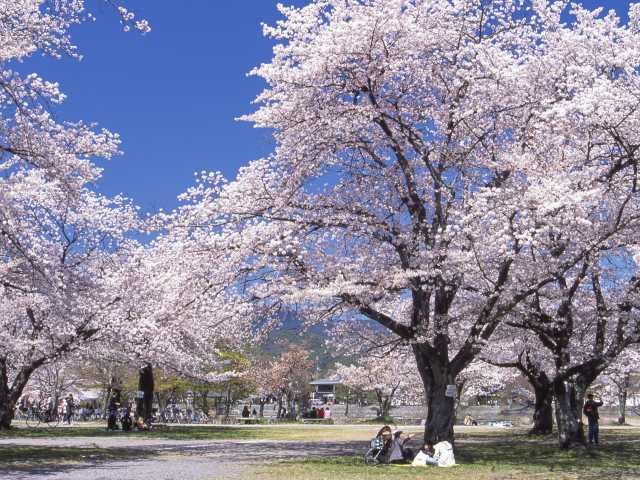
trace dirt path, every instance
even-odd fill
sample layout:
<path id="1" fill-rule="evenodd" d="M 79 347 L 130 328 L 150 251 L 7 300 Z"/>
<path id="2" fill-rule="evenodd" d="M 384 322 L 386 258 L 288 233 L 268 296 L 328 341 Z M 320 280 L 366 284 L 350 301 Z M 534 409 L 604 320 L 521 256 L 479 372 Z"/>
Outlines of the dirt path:
<path id="1" fill-rule="evenodd" d="M 253 466 L 271 461 L 301 458 L 352 455 L 361 454 L 367 446 L 366 442 L 351 441 L 335 442 L 261 441 L 257 440 L 239 441 L 174 441 L 159 439 L 144 439 L 133 441 L 126 439 L 98 438 L 71 438 L 67 439 L 16 439 L 11 442 L 4 440 L 0 442 L 1 448 L 13 446 L 123 448 L 139 452 L 141 457 L 129 460 L 96 462 L 79 456 L 77 463 L 48 466 L 28 466 L 8 468 L 0 465 L 0 478 L 9 480 L 183 480 L 243 479 Z"/>

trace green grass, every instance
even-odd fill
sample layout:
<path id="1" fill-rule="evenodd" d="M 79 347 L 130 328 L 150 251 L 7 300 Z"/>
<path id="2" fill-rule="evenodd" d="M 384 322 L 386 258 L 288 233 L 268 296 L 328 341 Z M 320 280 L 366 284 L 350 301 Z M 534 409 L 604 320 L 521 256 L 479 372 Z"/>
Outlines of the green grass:
<path id="1" fill-rule="evenodd" d="M 0 432 L 0 438 L 41 438 L 98 437 L 154 438 L 165 438 L 174 440 L 209 439 L 213 440 L 222 439 L 260 439 L 264 434 L 261 428 L 248 429 L 229 427 L 166 427 L 160 426 L 153 430 L 144 432 L 124 432 L 118 431 L 112 432 L 100 427 L 43 428 L 23 428 Z"/>
<path id="2" fill-rule="evenodd" d="M 173 440 L 271 440 L 294 441 L 302 440 L 311 441 L 366 441 L 373 437 L 380 427 L 372 424 L 369 428 L 362 424 L 354 428 L 340 425 L 307 425 L 297 424 L 289 426 L 257 426 L 245 427 L 212 425 L 204 426 L 171 426 L 157 425 L 154 430 L 145 432 L 108 432 L 105 428 L 97 426 L 89 426 L 54 428 L 14 428 L 8 431 L 0 431 L 0 439 L 13 438 L 54 438 L 87 437 L 162 438 Z M 456 427 L 456 439 L 463 441 L 470 440 L 477 442 L 493 442 L 507 439 L 511 442 L 539 443 L 541 442 L 554 443 L 555 436 L 530 437 L 527 433 L 527 429 L 512 429 L 506 430 L 497 428 L 471 427 Z M 601 434 L 613 441 L 636 438 L 640 440 L 640 429 L 633 427 L 616 427 L 602 426 Z M 419 426 L 400 427 L 406 432 L 421 433 L 424 428 Z"/>
<path id="3" fill-rule="evenodd" d="M 339 426 L 331 426 L 297 425 L 291 428 L 283 427 L 256 426 L 249 428 L 226 426 L 158 426 L 153 430 L 145 432 L 109 432 L 100 427 L 31 428 L 17 428 L 7 431 L 0 431 L 0 438 L 46 438 L 93 437 L 158 438 L 163 438 L 173 440 L 283 440 L 294 441 L 303 440 L 310 441 L 353 440 L 368 440 L 375 434 L 376 428 L 370 431 L 366 429 L 352 430 Z"/>
<path id="4" fill-rule="evenodd" d="M 0 447 L 0 471 L 5 468 L 16 469 L 27 469 L 31 468 L 82 462 L 101 462 L 111 460 L 117 460 L 137 458 L 142 458 L 153 453 L 152 452 L 127 449 L 111 448 L 107 449 L 97 448 L 57 447 L 22 446 Z"/>
<path id="5" fill-rule="evenodd" d="M 393 466 L 369 467 L 364 465 L 361 457 L 344 457 L 279 463 L 257 468 L 254 472 L 254 478 L 262 480 L 293 478 L 297 480 L 319 480 L 340 478 L 340 480 L 381 479 L 422 479 L 427 478 L 437 480 L 469 479 L 478 480 L 511 479 L 570 480 L 635 479 L 640 478 L 640 444 L 636 442 L 603 446 L 594 450 L 579 449 L 568 451 L 560 451 L 553 445 L 490 442 L 486 443 L 460 445 L 456 450 L 456 459 L 459 465 L 452 468 L 421 467 L 417 468 Z"/>
<path id="6" fill-rule="evenodd" d="M 391 424 L 395 425 L 396 423 L 394 418 L 390 416 L 385 416 L 381 417 L 378 417 L 371 419 L 363 421 L 362 423 L 367 424 L 369 424 L 391 425 Z"/>

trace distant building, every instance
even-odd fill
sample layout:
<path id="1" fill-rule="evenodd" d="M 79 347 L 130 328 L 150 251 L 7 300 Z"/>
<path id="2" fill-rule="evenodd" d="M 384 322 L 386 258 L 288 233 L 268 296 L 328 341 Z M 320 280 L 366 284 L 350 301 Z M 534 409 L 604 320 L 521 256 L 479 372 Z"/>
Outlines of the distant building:
<path id="1" fill-rule="evenodd" d="M 332 379 L 320 379 L 310 382 L 310 385 L 315 387 L 315 391 L 311 393 L 311 400 L 312 404 L 331 404 L 335 402 L 335 392 L 336 386 L 342 383 L 338 380 Z"/>

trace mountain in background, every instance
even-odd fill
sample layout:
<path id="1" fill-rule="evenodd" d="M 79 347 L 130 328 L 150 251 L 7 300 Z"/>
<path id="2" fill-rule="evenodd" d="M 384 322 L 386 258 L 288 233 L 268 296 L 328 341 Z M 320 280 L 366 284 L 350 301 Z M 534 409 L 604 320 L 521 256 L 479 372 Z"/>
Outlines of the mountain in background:
<path id="1" fill-rule="evenodd" d="M 317 325 L 309 326 L 305 325 L 304 320 L 299 317 L 297 313 L 289 310 L 282 313 L 280 325 L 271 331 L 264 343 L 260 347 L 260 351 L 269 356 L 277 356 L 290 345 L 304 345 L 316 360 L 316 365 L 317 377 L 325 372 L 335 363 L 336 359 L 331 356 L 326 344 L 331 326 Z"/>

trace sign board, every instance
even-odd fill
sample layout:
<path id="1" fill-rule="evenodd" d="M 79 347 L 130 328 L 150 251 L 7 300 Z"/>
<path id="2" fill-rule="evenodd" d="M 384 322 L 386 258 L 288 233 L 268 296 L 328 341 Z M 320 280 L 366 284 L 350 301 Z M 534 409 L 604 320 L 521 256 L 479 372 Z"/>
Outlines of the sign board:
<path id="1" fill-rule="evenodd" d="M 451 385 L 447 385 L 445 395 L 447 397 L 455 398 L 457 393 L 457 389 L 455 384 Z"/>

